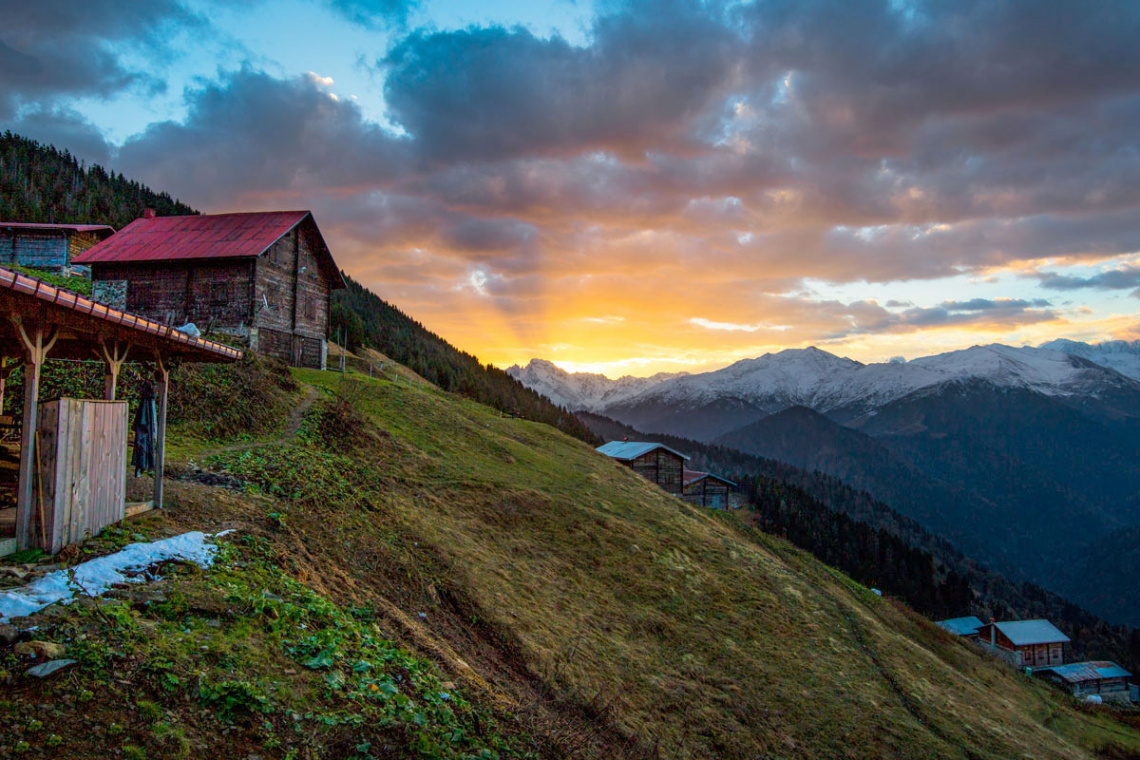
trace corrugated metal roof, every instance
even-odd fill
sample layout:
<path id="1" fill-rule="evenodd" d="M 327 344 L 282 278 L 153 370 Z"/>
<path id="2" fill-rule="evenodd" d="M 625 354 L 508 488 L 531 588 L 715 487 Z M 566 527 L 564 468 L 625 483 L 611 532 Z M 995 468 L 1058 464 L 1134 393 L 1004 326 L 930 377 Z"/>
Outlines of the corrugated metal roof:
<path id="1" fill-rule="evenodd" d="M 687 486 L 706 478 L 710 478 L 721 481 L 731 487 L 735 488 L 737 484 L 720 476 L 710 473 L 701 471 L 697 471 L 685 469 L 683 472 L 683 485 Z"/>
<path id="2" fill-rule="evenodd" d="M 938 621 L 937 625 L 958 636 L 975 635 L 984 624 L 979 618 L 972 616 L 963 617 Z"/>
<path id="3" fill-rule="evenodd" d="M 106 225 L 76 224 L 54 224 L 0 221 L 0 228 L 38 229 L 51 230 L 69 230 L 79 232 L 88 232 L 103 231 L 114 232 L 113 227 Z"/>
<path id="4" fill-rule="evenodd" d="M 136 219 L 117 234 L 77 256 L 72 263 L 87 265 L 102 262 L 142 262 L 212 258 L 235 258 L 256 257 L 309 216 L 309 210 L 261 212 L 159 217 Z"/>
<path id="5" fill-rule="evenodd" d="M 688 461 L 689 457 L 659 443 L 647 442 L 613 441 L 596 448 L 599 452 L 616 459 L 626 461 L 634 459 L 657 449 L 664 449 Z"/>
<path id="6" fill-rule="evenodd" d="M 1074 683 L 1113 678 L 1127 678 L 1131 676 L 1130 672 L 1113 662 L 1107 661 L 1090 661 L 1069 664 L 1047 668 L 1041 668 L 1037 670 L 1052 672 L 1067 682 Z"/>
<path id="7" fill-rule="evenodd" d="M 1029 620 L 1027 621 L 1008 621 L 995 623 L 996 627 L 1016 646 L 1024 646 L 1049 643 L 1070 642 L 1069 638 L 1048 621 L 1044 620 Z"/>

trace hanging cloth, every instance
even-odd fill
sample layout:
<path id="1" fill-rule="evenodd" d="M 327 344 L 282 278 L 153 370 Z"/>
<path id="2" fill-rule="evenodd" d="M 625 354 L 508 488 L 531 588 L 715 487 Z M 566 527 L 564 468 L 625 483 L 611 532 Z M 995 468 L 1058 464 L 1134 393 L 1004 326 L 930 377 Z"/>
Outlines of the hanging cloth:
<path id="1" fill-rule="evenodd" d="M 140 390 L 140 399 L 132 428 L 135 435 L 135 444 L 130 465 L 135 469 L 135 476 L 139 477 L 142 472 L 149 472 L 153 470 L 155 460 L 156 414 L 153 387 L 148 383 L 144 383 Z"/>

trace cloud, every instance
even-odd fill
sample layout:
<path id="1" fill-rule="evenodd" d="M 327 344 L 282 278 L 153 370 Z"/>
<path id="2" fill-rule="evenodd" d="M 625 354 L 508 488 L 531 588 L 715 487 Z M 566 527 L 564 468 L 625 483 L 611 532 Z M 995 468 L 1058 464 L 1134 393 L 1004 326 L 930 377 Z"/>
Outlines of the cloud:
<path id="1" fill-rule="evenodd" d="M 419 5 L 418 0 L 327 0 L 329 6 L 340 15 L 351 22 L 370 29 L 376 29 L 394 26 L 398 27 L 406 24 L 410 13 Z"/>
<path id="2" fill-rule="evenodd" d="M 1108 290 L 1140 288 L 1140 264 L 1131 264 L 1104 271 L 1088 277 L 1071 276 L 1053 272 L 1040 272 L 1034 273 L 1042 286 L 1048 289 L 1065 291 L 1089 288 Z"/>
<path id="3" fill-rule="evenodd" d="M 393 119 L 414 136 L 427 161 L 488 160 L 522 156 L 566 155 L 588 150 L 609 150 L 626 156 L 692 144 L 691 132 L 708 107 L 725 94 L 732 73 L 737 37 L 698 4 L 676 0 L 658 0 L 596 20 L 588 47 L 577 47 L 558 37 L 543 40 L 524 28 L 484 27 L 445 32 L 416 31 L 399 43 L 378 64 L 385 77 L 385 96 Z"/>
<path id="4" fill-rule="evenodd" d="M 401 175 L 407 165 L 407 144 L 364 119 L 356 103 L 329 99 L 323 79 L 312 74 L 285 81 L 247 68 L 192 91 L 187 94 L 189 113 L 183 122 L 158 122 L 123 144 L 117 159 L 125 171 L 202 206 L 212 208 L 254 203 L 260 198 L 282 200 L 332 189 L 356 195 Z"/>
<path id="5" fill-rule="evenodd" d="M 155 0 L 140 4 L 129 0 L 52 0 L 48 2 L 5 2 L 0 9 L 4 21 L 0 25 L 0 119 L 13 119 L 24 104 L 42 108 L 59 105 L 59 99 L 70 96 L 108 96 L 133 86 L 162 87 L 151 72 L 125 63 L 124 53 L 140 49 L 145 53 L 153 70 L 168 54 L 168 38 L 182 30 L 192 30 L 204 35 L 209 25 L 177 0 Z"/>
<path id="6" fill-rule="evenodd" d="M 366 27 L 386 26 L 390 48 L 369 55 L 382 86 L 385 127 L 369 120 L 348 96 L 335 100 L 327 70 L 276 77 L 253 67 L 210 76 L 185 92 L 186 117 L 150 125 L 115 150 L 64 100 L 71 96 L 104 96 L 149 84 L 117 51 L 142 45 L 166 56 L 165 34 L 205 23 L 171 0 L 126 10 L 124 1 L 23 4 L 0 31 L 0 120 L 108 160 L 116 169 L 205 209 L 313 207 L 341 264 L 461 345 L 510 362 L 542 347 L 591 340 L 604 361 L 669 354 L 658 336 L 727 353 L 762 348 L 770 333 L 783 344 L 911 334 L 1016 330 L 1074 317 L 1080 305 L 1053 306 L 1047 299 L 982 299 L 959 292 L 932 306 L 801 297 L 804 280 L 862 285 L 1028 270 L 1049 290 L 1140 288 L 1134 266 L 1086 276 L 1036 271 L 1042 259 L 1095 262 L 1140 251 L 1140 6 L 1127 1 L 993 0 L 769 0 L 759 3 L 635 0 L 604 4 L 578 43 L 516 27 L 486 26 L 451 30 L 398 28 L 414 4 L 392 0 L 322 0 L 334 13 Z"/>
<path id="7" fill-rule="evenodd" d="M 770 331 L 784 331 L 790 329 L 790 325 L 772 324 L 768 323 L 742 324 L 712 321 L 702 318 L 691 318 L 688 323 L 710 330 L 714 330 L 734 332 L 756 332 L 761 330 Z"/>

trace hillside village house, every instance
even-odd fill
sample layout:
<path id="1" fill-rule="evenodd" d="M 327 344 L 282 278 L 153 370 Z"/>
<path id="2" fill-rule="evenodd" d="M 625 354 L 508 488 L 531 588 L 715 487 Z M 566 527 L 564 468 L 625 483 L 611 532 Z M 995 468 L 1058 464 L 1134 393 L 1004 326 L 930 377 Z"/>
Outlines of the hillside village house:
<path id="1" fill-rule="evenodd" d="M 683 496 L 684 500 L 697 505 L 719 509 L 728 509 L 731 492 L 735 489 L 736 484 L 724 478 L 710 473 L 685 469 L 683 473 Z"/>
<path id="2" fill-rule="evenodd" d="M 113 228 L 103 225 L 69 224 L 49 224 L 10 222 L 0 222 L 0 265 L 10 264 L 52 270 L 63 270 L 79 255 L 114 233 Z"/>
<path id="3" fill-rule="evenodd" d="M 649 442 L 612 441 L 596 449 L 625 465 L 671 494 L 682 496 L 684 464 L 688 457 L 662 444 Z"/>
<path id="4" fill-rule="evenodd" d="M 1033 673 L 1052 682 L 1078 697 L 1099 695 L 1104 699 L 1116 702 L 1127 703 L 1131 701 L 1128 680 L 1132 674 L 1115 663 L 1107 661 L 1091 661 L 1037 669 Z"/>
<path id="5" fill-rule="evenodd" d="M 158 217 L 151 212 L 74 259 L 72 263 L 90 266 L 95 299 L 170 326 L 193 323 L 201 330 L 247 337 L 250 349 L 296 366 L 324 368 L 326 363 L 331 291 L 346 286 L 310 211 L 289 211 Z"/>
<path id="6" fill-rule="evenodd" d="M 993 622 L 982 626 L 979 630 L 978 643 L 1013 653 L 1020 658 L 1020 664 L 1029 667 L 1054 667 L 1064 664 L 1064 645 L 1071 640 L 1049 622 L 1045 620 Z"/>

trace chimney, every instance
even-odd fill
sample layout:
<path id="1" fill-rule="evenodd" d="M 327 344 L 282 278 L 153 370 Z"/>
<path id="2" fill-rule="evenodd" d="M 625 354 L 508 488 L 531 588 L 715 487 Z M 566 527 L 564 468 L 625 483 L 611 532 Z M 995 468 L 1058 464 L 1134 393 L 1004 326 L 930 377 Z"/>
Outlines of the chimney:
<path id="1" fill-rule="evenodd" d="M 156 217 L 156 213 L 154 209 L 149 208 L 144 210 L 143 219 L 153 219 Z"/>
<path id="2" fill-rule="evenodd" d="M 991 646 L 996 647 L 996 625 L 995 620 L 992 616 L 990 620 L 991 634 Z"/>

